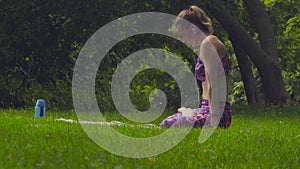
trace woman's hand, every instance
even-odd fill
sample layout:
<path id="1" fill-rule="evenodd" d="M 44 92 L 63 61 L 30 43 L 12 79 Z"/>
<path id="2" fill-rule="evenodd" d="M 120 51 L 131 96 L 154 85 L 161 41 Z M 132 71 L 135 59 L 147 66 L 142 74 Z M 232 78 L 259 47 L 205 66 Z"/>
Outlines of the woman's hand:
<path id="1" fill-rule="evenodd" d="M 183 107 L 182 107 L 178 109 L 179 110 L 177 111 L 182 113 L 182 116 L 190 117 L 195 116 L 197 115 L 196 111 L 192 110 L 194 109 Z"/>

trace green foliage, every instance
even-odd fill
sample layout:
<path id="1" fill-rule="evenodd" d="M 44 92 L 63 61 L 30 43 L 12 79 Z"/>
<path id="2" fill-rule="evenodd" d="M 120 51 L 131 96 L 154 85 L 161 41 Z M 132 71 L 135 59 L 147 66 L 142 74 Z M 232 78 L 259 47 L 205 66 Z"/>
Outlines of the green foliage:
<path id="1" fill-rule="evenodd" d="M 99 108 L 105 111 L 116 111 L 111 95 L 111 83 L 113 75 L 114 74 L 118 64 L 122 62 L 125 58 L 136 51 L 148 48 L 159 48 L 173 53 L 184 61 L 190 68 L 193 72 L 196 57 L 192 50 L 178 41 L 174 41 L 174 39 L 160 35 L 145 34 L 147 35 L 141 35 L 128 38 L 124 40 L 111 49 L 111 50 L 103 60 L 99 67 L 96 82 L 96 89 Z M 173 77 L 172 78 L 169 74 L 162 70 L 152 69 L 147 68 L 146 70 L 139 72 L 135 72 L 138 74 L 131 80 L 129 94 L 132 103 L 138 110 L 146 110 L 150 107 L 149 94 L 155 89 L 159 89 L 165 92 L 168 99 L 167 107 L 172 108 L 179 108 L 181 100 L 178 85 Z M 166 62 L 173 62 L 169 60 L 166 54 Z M 147 38 L 147 42 L 143 40 Z"/>
<path id="2" fill-rule="evenodd" d="M 271 18 L 279 52 L 280 62 L 282 66 L 282 72 L 285 85 L 287 90 L 291 95 L 293 100 L 299 102 L 299 76 L 300 68 L 299 64 L 300 60 L 299 52 L 300 46 L 299 35 L 300 27 L 299 20 L 300 2 L 298 1 L 289 0 L 285 1 L 281 0 L 264 0 L 268 13 Z M 231 71 L 230 84 L 230 99 L 233 103 L 237 103 L 246 102 L 245 92 L 244 91 L 242 81 L 236 59 L 233 50 L 229 41 L 226 37 L 227 35 L 223 33 L 222 28 L 217 29 L 216 34 L 220 36 L 223 40 L 230 53 L 232 54 L 230 58 L 233 66 L 233 71 Z M 243 0 L 238 0 L 234 1 L 229 1 L 225 3 L 226 8 L 230 11 L 232 15 L 236 17 L 239 21 L 246 29 L 252 36 L 252 37 L 258 41 L 258 36 L 254 29 L 251 25 L 251 22 L 243 4 Z M 253 75 L 257 80 L 257 86 L 259 93 L 260 100 L 264 100 L 263 93 L 262 83 L 256 68 L 252 66 Z"/>
<path id="3" fill-rule="evenodd" d="M 133 0 L 119 1 L 90 0 L 85 1 L 63 1 L 35 0 L 31 1 L 0 1 L 0 88 L 0 108 L 19 107 L 33 107 L 37 98 L 44 98 L 52 108 L 72 109 L 71 84 L 73 69 L 78 55 L 83 45 L 92 34 L 104 25 L 117 18 L 133 13 L 150 11 L 170 13 L 176 15 L 184 8 L 195 4 L 205 9 L 204 3 L 197 1 L 183 1 L 179 0 L 169 1 L 149 1 L 145 2 Z M 296 101 L 299 101 L 299 45 L 299 1 L 265 0 L 268 12 L 271 17 L 277 39 L 286 87 Z M 123 41 L 108 53 L 104 60 L 105 64 L 100 65 L 96 81 L 96 92 L 98 101 L 105 110 L 114 110 L 110 93 L 111 77 L 118 63 L 131 53 L 148 47 L 155 47 L 165 49 L 176 54 L 188 64 L 193 72 L 195 58 L 186 47 L 169 39 L 147 36 L 140 36 L 140 41 L 137 41 L 138 37 L 133 37 Z M 178 97 L 179 92 L 173 79 L 164 72 L 156 71 L 152 74 L 141 72 L 132 84 L 132 90 L 130 94 L 135 105 L 146 108 L 149 104 L 148 93 L 157 87 L 163 89 L 168 97 L 170 106 L 176 107 L 180 101 Z M 230 51 L 233 63 L 231 94 L 232 101 L 238 103 L 246 101 L 236 62 L 225 32 L 217 22 L 213 20 L 216 34 L 223 40 Z M 235 17 L 238 17 L 247 30 L 255 37 L 255 33 L 249 23 L 249 17 L 245 14 L 242 0 L 229 1 L 225 4 Z M 144 37 L 149 39 L 147 43 L 140 43 Z"/>
<path id="4" fill-rule="evenodd" d="M 72 107 L 70 88 L 73 68 L 78 54 L 85 41 L 99 28 L 109 22 L 119 17 L 137 12 L 154 11 L 172 13 L 177 13 L 185 5 L 180 1 L 174 1 L 170 2 L 164 1 L 147 2 L 135 1 L 105 1 L 101 0 L 77 1 L 36 1 L 0 1 L 0 41 L 1 45 L 0 49 L 1 61 L 0 80 L 1 89 L 0 108 L 17 107 L 32 107 L 35 99 L 42 97 L 46 99 L 52 106 L 61 108 L 68 107 Z M 111 74 L 112 63 L 116 63 L 120 58 L 112 57 L 114 59 L 108 59 L 103 68 L 110 69 L 105 71 Z M 133 51 L 135 50 L 130 48 L 131 44 L 129 42 L 123 50 Z M 108 92 L 105 87 L 98 93 Z M 102 82 L 109 79 L 101 79 Z M 108 98 L 102 98 L 105 100 L 111 100 Z M 141 49 L 138 45 L 136 49 Z M 109 77 L 109 74 L 104 76 Z"/>
<path id="5" fill-rule="evenodd" d="M 282 65 L 282 72 L 287 91 L 289 92 L 294 100 L 298 102 L 300 101 L 299 93 L 300 91 L 299 81 L 300 77 L 300 50 L 299 52 L 300 46 L 300 2 L 291 0 L 284 1 L 278 0 L 264 0 L 265 4 L 267 5 L 267 9 L 272 20 L 273 26 L 275 31 L 280 57 L 280 61 Z"/>

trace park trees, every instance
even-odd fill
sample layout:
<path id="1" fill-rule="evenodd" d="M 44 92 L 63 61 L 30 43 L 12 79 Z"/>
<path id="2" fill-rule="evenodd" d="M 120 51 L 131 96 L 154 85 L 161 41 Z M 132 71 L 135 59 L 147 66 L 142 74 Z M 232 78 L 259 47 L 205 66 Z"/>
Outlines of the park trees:
<path id="1" fill-rule="evenodd" d="M 0 108 L 15 107 L 25 107 L 33 104 L 37 98 L 46 98 L 52 106 L 72 108 L 71 93 L 71 82 L 73 67 L 79 52 L 86 40 L 99 28 L 109 22 L 122 16 L 138 12 L 144 12 L 148 11 L 163 12 L 177 15 L 179 11 L 191 5 L 198 5 L 206 11 L 213 20 L 216 18 L 219 22 L 214 22 L 215 31 L 221 39 L 230 41 L 225 43 L 230 50 L 233 45 L 232 55 L 238 56 L 237 61 L 232 57 L 234 69 L 240 70 L 241 78 L 238 77 L 239 72 L 235 70 L 234 84 L 244 84 L 248 102 L 253 103 L 264 99 L 270 103 L 279 104 L 289 99 L 289 93 L 294 101 L 300 101 L 300 89 L 299 84 L 300 80 L 299 51 L 300 28 L 299 12 L 300 8 L 299 1 L 289 0 L 285 1 L 275 0 L 253 1 L 243 0 L 211 0 L 199 1 L 193 0 L 188 2 L 179 0 L 145 2 L 133 0 L 127 1 L 114 1 L 92 0 L 83 2 L 77 1 L 49 1 L 26 1 L 19 0 L 15 1 L 0 1 L 0 83 L 1 89 Z M 122 50 L 117 49 L 108 54 L 107 61 L 102 67 L 105 75 L 112 73 L 116 64 L 127 54 L 143 48 L 140 44 L 132 44 L 137 37 L 133 37 L 122 43 Z M 146 37 L 157 47 L 161 46 L 172 51 L 180 49 L 178 46 L 165 43 L 158 43 L 150 36 Z M 231 95 L 232 100 L 237 102 L 246 100 L 240 99 L 241 95 Z M 98 92 L 104 97 L 110 97 L 106 93 L 111 91 L 107 88 Z M 184 54 L 184 59 L 193 65 L 194 58 Z M 138 87 L 142 90 L 151 90 L 152 81 L 145 87 Z M 174 86 L 173 81 L 163 82 L 165 86 Z M 235 87 L 236 93 L 244 93 L 243 89 Z M 107 82 L 110 78 L 100 78 L 98 82 Z M 142 74 L 139 78 L 150 77 Z M 175 101 L 178 97 L 168 98 Z M 263 83 L 263 88 L 256 89 Z M 260 96 L 263 91 L 265 98 Z M 137 79 L 136 84 L 143 79 Z M 159 73 L 152 78 L 162 75 Z"/>
<path id="2" fill-rule="evenodd" d="M 286 91 L 283 80 L 281 71 L 281 67 L 279 62 L 276 42 L 275 38 L 274 33 L 270 19 L 266 12 L 263 2 L 256 0 L 252 1 L 244 0 L 245 5 L 250 17 L 253 24 L 253 28 L 255 29 L 259 36 L 259 44 L 250 35 L 245 28 L 241 25 L 239 21 L 228 12 L 219 0 L 214 0 L 212 1 L 207 1 L 206 4 L 207 9 L 214 15 L 224 28 L 236 45 L 234 45 L 236 49 L 238 44 L 239 44 L 238 48 L 243 50 L 249 57 L 254 64 L 258 71 L 262 81 L 265 97 L 267 102 L 275 104 L 279 104 L 283 102 L 287 102 L 290 98 L 288 93 Z M 238 54 L 237 57 L 239 57 L 242 55 Z M 246 76 L 249 74 L 245 74 L 242 76 Z M 240 57 L 239 60 L 243 60 Z M 247 66 L 246 64 L 241 66 Z M 243 78 L 247 79 L 246 77 Z"/>

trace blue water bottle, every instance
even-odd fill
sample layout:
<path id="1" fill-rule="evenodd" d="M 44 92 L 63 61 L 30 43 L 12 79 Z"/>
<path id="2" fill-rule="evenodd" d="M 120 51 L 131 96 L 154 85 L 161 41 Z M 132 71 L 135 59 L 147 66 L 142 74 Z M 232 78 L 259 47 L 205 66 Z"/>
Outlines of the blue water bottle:
<path id="1" fill-rule="evenodd" d="M 46 106 L 45 100 L 41 99 L 38 99 L 36 103 L 35 110 L 35 116 L 36 118 L 43 117 L 45 116 Z"/>

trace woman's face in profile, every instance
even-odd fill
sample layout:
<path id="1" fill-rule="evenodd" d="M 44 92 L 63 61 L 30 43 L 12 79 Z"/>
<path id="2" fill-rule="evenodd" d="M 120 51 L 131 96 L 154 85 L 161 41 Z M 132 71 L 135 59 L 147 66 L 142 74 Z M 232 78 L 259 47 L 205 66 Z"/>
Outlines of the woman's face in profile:
<path id="1" fill-rule="evenodd" d="M 201 37 L 200 36 L 200 32 L 197 27 L 193 25 L 189 25 L 188 27 L 182 28 L 178 28 L 177 31 L 179 32 L 177 32 L 180 38 L 185 43 L 190 46 L 194 47 L 199 46 L 199 41 Z"/>

